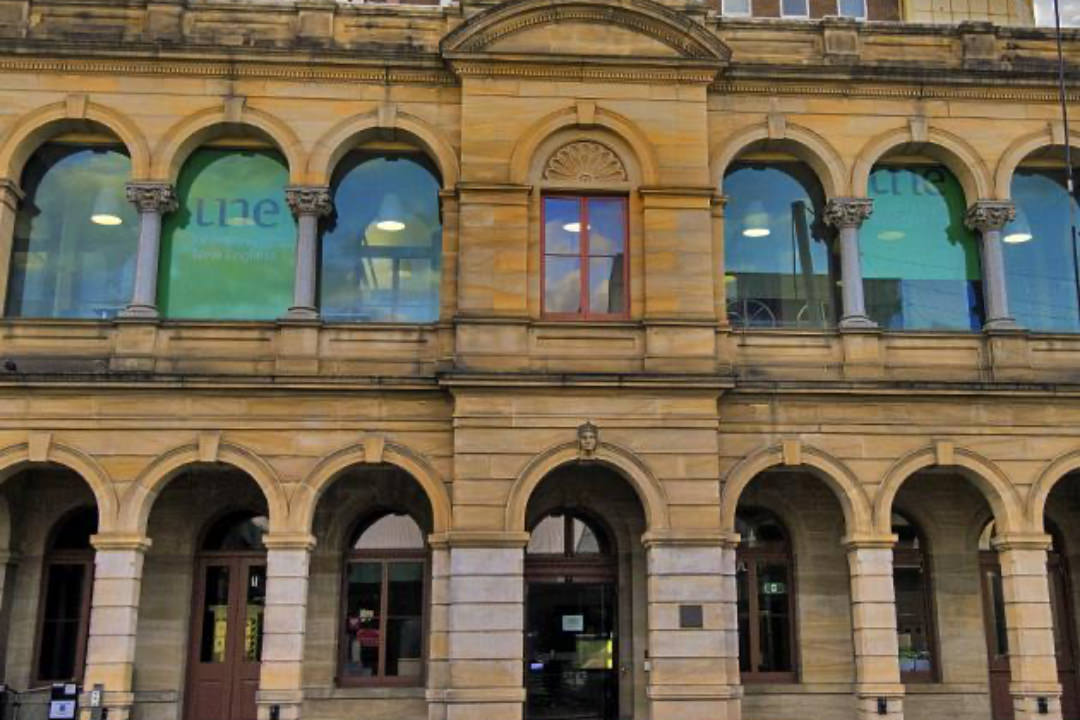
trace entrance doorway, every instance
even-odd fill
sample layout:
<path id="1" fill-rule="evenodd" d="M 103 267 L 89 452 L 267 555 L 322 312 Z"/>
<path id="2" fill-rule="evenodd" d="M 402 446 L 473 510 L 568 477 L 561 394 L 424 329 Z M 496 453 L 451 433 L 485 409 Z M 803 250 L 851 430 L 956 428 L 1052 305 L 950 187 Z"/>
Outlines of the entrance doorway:
<path id="1" fill-rule="evenodd" d="M 259 680 L 266 587 L 266 560 L 262 537 L 268 525 L 266 517 L 244 512 L 230 514 L 215 522 L 205 534 L 195 561 L 195 571 L 185 720 L 256 720 L 255 695 Z"/>
<path id="2" fill-rule="evenodd" d="M 525 684 L 527 693 L 526 720 L 615 720 L 618 716 L 618 674 L 615 668 L 617 633 L 616 563 L 610 536 L 597 521 L 576 513 L 560 510 L 546 515 L 533 529 L 527 550 L 525 567 L 526 585 Z"/>

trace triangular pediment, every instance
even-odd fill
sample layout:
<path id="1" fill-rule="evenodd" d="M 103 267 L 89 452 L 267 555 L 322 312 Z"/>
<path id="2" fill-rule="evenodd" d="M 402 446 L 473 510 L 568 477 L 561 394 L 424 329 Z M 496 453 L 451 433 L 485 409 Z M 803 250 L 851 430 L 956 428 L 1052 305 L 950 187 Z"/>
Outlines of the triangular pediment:
<path id="1" fill-rule="evenodd" d="M 589 62 L 663 66 L 673 69 L 689 68 L 718 70 L 726 65 L 731 52 L 718 37 L 692 18 L 651 0 L 510 0 L 473 16 L 445 37 L 441 44 L 442 54 L 451 61 L 514 63 L 519 62 L 561 64 Z"/>

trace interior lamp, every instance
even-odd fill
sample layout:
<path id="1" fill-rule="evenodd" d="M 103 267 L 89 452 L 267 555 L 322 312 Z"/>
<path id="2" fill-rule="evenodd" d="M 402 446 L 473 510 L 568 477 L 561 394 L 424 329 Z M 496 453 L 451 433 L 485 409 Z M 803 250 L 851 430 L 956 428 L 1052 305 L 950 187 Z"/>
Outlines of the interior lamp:
<path id="1" fill-rule="evenodd" d="M 384 196 L 376 218 L 375 225 L 377 229 L 389 232 L 398 232 L 406 228 L 404 220 L 404 211 L 400 201 L 396 194 L 387 192 Z"/>
<path id="2" fill-rule="evenodd" d="M 1010 244 L 1019 244 L 1027 242 L 1033 239 L 1031 229 L 1026 214 L 1022 208 L 1017 207 L 1015 220 L 1010 223 L 1002 237 L 1002 242 Z"/>
<path id="3" fill-rule="evenodd" d="M 749 206 L 746 214 L 744 217 L 744 228 L 741 235 L 750 238 L 759 238 L 769 236 L 771 232 L 769 225 L 769 217 L 761 201 L 755 200 Z"/>
<path id="4" fill-rule="evenodd" d="M 103 188 L 98 191 L 93 205 L 90 219 L 94 224 L 106 226 L 112 226 L 121 225 L 123 221 L 119 214 L 120 210 L 117 203 L 117 196 L 107 188 Z"/>
<path id="5" fill-rule="evenodd" d="M 579 233 L 581 230 L 581 226 L 580 222 L 575 221 L 563 224 L 562 229 L 565 231 L 572 233 Z"/>

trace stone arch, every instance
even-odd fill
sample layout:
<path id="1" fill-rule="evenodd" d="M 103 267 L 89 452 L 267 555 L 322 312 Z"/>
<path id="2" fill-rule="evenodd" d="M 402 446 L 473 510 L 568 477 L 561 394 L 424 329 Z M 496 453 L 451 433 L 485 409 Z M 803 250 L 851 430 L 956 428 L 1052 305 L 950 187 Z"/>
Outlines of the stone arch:
<path id="1" fill-rule="evenodd" d="M 1011 182 L 1016 169 L 1030 154 L 1044 147 L 1064 145 L 1064 135 L 1060 132 L 1060 137 L 1056 136 L 1052 126 L 1048 123 L 1045 129 L 1022 136 L 1013 141 L 1002 154 L 996 167 L 994 178 L 995 198 L 1003 200 L 1011 200 Z M 1080 132 L 1070 132 L 1070 143 L 1080 154 Z"/>
<path id="2" fill-rule="evenodd" d="M 98 511 L 100 532 L 107 532 L 114 529 L 118 521 L 119 503 L 113 482 L 105 469 L 90 455 L 71 446 L 55 442 L 50 442 L 43 456 L 32 455 L 29 441 L 8 446 L 0 450 L 0 482 L 5 481 L 19 471 L 36 463 L 48 463 L 61 466 L 79 475 L 88 485 L 94 496 Z"/>
<path id="3" fill-rule="evenodd" d="M 1028 523 L 1028 530 L 1034 533 L 1039 533 L 1043 532 L 1042 520 L 1047 500 L 1054 486 L 1069 473 L 1080 468 L 1080 448 L 1060 455 L 1049 462 L 1040 473 L 1035 482 L 1029 487 L 1025 505 L 1025 518 Z"/>
<path id="4" fill-rule="evenodd" d="M 603 465 L 613 470 L 628 482 L 640 500 L 647 522 L 647 531 L 652 532 L 667 530 L 670 526 L 667 497 L 662 485 L 640 458 L 630 450 L 608 442 L 599 442 L 595 451 L 586 461 Z M 579 444 L 575 441 L 560 444 L 547 449 L 530 460 L 519 473 L 512 486 L 507 500 L 504 518 L 504 530 L 508 532 L 525 532 L 528 501 L 536 488 L 551 472 L 562 466 L 582 460 Z"/>
<path id="5" fill-rule="evenodd" d="M 853 195 L 867 197 L 869 190 L 869 177 L 873 167 L 887 152 L 899 146 L 910 144 L 917 146 L 921 152 L 941 162 L 955 175 L 964 190 L 965 200 L 969 205 L 977 200 L 990 198 L 993 190 L 989 171 L 985 162 L 973 147 L 960 137 L 938 128 L 931 127 L 917 134 L 910 125 L 880 134 L 868 142 L 860 152 L 852 168 L 851 189 Z"/>
<path id="6" fill-rule="evenodd" d="M 344 471 L 350 467 L 372 463 L 388 463 L 406 472 L 420 485 L 431 503 L 433 534 L 442 534 L 450 530 L 452 505 L 442 477 L 426 457 L 396 442 L 384 441 L 376 444 L 369 440 L 342 448 L 321 460 L 307 476 L 293 495 L 290 520 L 290 529 L 296 532 L 310 533 L 317 504 L 325 489 Z"/>
<path id="7" fill-rule="evenodd" d="M 116 136 L 125 146 L 131 160 L 133 180 L 147 178 L 151 171 L 149 146 L 135 122 L 122 113 L 99 103 L 88 101 L 83 98 L 78 102 L 72 100 L 50 104 L 33 110 L 16 120 L 6 132 L 6 138 L 0 147 L 0 178 L 7 178 L 15 182 L 19 181 L 25 163 L 34 152 L 51 137 L 89 122 L 102 126 Z"/>
<path id="8" fill-rule="evenodd" d="M 458 183 L 460 172 L 457 154 L 448 140 L 440 130 L 416 116 L 396 110 L 396 106 L 390 106 L 395 108 L 393 112 L 382 110 L 347 118 L 336 124 L 317 141 L 308 160 L 304 182 L 316 185 L 328 185 L 335 169 L 345 154 L 359 141 L 382 132 L 402 134 L 426 153 L 439 169 L 444 190 L 454 189 Z"/>
<path id="9" fill-rule="evenodd" d="M 283 529 L 288 518 L 288 503 L 277 473 L 269 463 L 252 451 L 238 444 L 222 441 L 210 452 L 197 441 L 181 445 L 158 456 L 141 472 L 122 497 L 119 512 L 119 529 L 126 532 L 142 535 L 146 534 L 150 512 L 157 497 L 173 478 L 191 466 L 201 463 L 220 463 L 229 465 L 246 473 L 260 488 L 266 500 L 269 511 L 270 531 L 274 532 Z"/>
<path id="10" fill-rule="evenodd" d="M 853 472 L 838 459 L 823 450 L 801 444 L 777 443 L 758 450 L 745 457 L 729 470 L 724 479 L 721 490 L 721 529 L 734 533 L 736 511 L 740 497 L 747 486 L 762 472 L 777 467 L 808 468 L 834 491 L 844 514 L 847 536 L 866 535 L 872 529 L 872 512 L 869 500 Z"/>
<path id="11" fill-rule="evenodd" d="M 175 182 L 184 163 L 192 152 L 202 144 L 230 126 L 245 126 L 253 128 L 267 136 L 284 156 L 288 165 L 291 183 L 298 183 L 306 166 L 302 144 L 291 128 L 280 119 L 267 112 L 242 105 L 234 105 L 227 102 L 223 105 L 206 108 L 182 119 L 169 129 L 155 149 L 152 170 L 153 179 L 166 182 Z"/>
<path id="12" fill-rule="evenodd" d="M 784 123 L 781 130 L 771 130 L 768 121 L 744 128 L 733 134 L 712 156 L 710 164 L 713 187 L 722 192 L 723 179 L 728 166 L 742 153 L 756 144 L 767 143 L 790 153 L 811 167 L 821 183 L 827 198 L 841 197 L 849 194 L 846 168 L 839 154 L 826 139 L 809 129 L 795 124 Z"/>
<path id="13" fill-rule="evenodd" d="M 894 499 L 901 486 L 907 479 L 920 470 L 937 466 L 954 468 L 978 488 L 989 504 L 1001 532 L 1017 532 L 1023 528 L 1023 503 L 1015 489 L 1001 470 L 988 459 L 971 450 L 945 443 L 937 443 L 908 453 L 893 464 L 885 474 L 878 488 L 874 501 L 874 526 L 879 533 L 888 534 L 891 530 L 891 510 Z"/>
<path id="14" fill-rule="evenodd" d="M 625 116 L 592 104 L 589 111 L 572 105 L 551 113 L 537 120 L 521 135 L 513 149 L 510 162 L 510 183 L 528 185 L 531 172 L 537 163 L 538 152 L 557 134 L 567 134 L 567 142 L 575 138 L 569 137 L 574 130 L 584 131 L 583 134 L 594 134 L 598 129 L 614 137 L 617 143 L 625 146 L 633 157 L 620 159 L 625 163 L 630 160 L 640 172 L 640 184 L 647 186 L 659 184 L 658 162 L 654 150 L 645 133 Z"/>

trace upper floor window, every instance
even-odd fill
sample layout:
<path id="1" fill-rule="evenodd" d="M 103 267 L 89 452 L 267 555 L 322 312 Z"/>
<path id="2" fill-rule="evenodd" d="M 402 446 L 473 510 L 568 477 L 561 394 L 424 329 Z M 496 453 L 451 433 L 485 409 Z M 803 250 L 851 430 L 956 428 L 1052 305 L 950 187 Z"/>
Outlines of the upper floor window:
<path id="1" fill-rule="evenodd" d="M 965 225 L 966 202 L 962 186 L 945 166 L 913 159 L 908 163 L 899 160 L 875 165 L 869 177 L 869 195 L 874 201 L 873 213 L 860 230 L 860 242 L 867 309 L 868 315 L 884 329 L 978 330 L 983 322 L 980 259 L 974 235 Z"/>
<path id="2" fill-rule="evenodd" d="M 346 551 L 343 591 L 340 655 L 340 680 L 342 684 L 419 684 L 422 677 L 426 596 L 426 547 L 423 533 L 414 519 L 406 514 L 387 513 L 365 522 L 353 536 Z"/>
<path id="3" fill-rule="evenodd" d="M 867 14 L 866 7 L 866 0 L 837 0 L 837 12 L 839 16 L 862 20 L 866 19 Z"/>
<path id="4" fill-rule="evenodd" d="M 288 181 L 288 167 L 277 151 L 253 146 L 241 140 L 234 146 L 203 147 L 195 151 L 184 164 L 177 183 L 178 210 L 166 216 L 163 226 L 159 278 L 159 308 L 164 317 L 263 320 L 283 317 L 293 298 L 296 226 L 285 199 L 284 189 Z"/>
<path id="5" fill-rule="evenodd" d="M 810 18 L 809 5 L 809 0 L 780 0 L 781 10 L 781 16 L 787 18 Z"/>
<path id="6" fill-rule="evenodd" d="M 722 7 L 722 11 L 725 16 L 750 16 L 752 13 L 751 4 L 751 0 L 723 0 Z"/>
<path id="7" fill-rule="evenodd" d="M 6 307 L 7 316 L 45 318 L 107 318 L 115 316 L 131 299 L 138 234 L 137 216 L 133 205 L 125 200 L 125 183 L 130 179 L 131 161 L 120 145 L 54 142 L 40 147 L 28 160 L 21 179 L 25 197 L 19 208 L 15 224 Z"/>
<path id="8" fill-rule="evenodd" d="M 723 187 L 729 201 L 725 213 L 725 284 L 729 322 L 738 327 L 825 327 L 836 323 L 836 285 L 839 275 L 828 230 L 823 223 L 824 191 L 810 167 L 801 162 L 771 160 L 767 162 L 736 162 L 727 170 Z"/>
<path id="9" fill-rule="evenodd" d="M 628 310 L 627 217 L 627 202 L 625 197 L 603 196 L 550 195 L 543 198 L 542 219 L 542 300 L 543 314 L 548 317 L 564 319 L 614 319 L 626 317 Z"/>
<path id="10" fill-rule="evenodd" d="M 437 172 L 425 156 L 416 152 L 361 150 L 348 154 L 336 171 L 332 186 L 334 214 L 326 223 L 322 237 L 320 289 L 320 312 L 328 320 L 411 322 L 432 322 L 438 319 L 442 237 L 438 195 L 440 184 Z"/>

